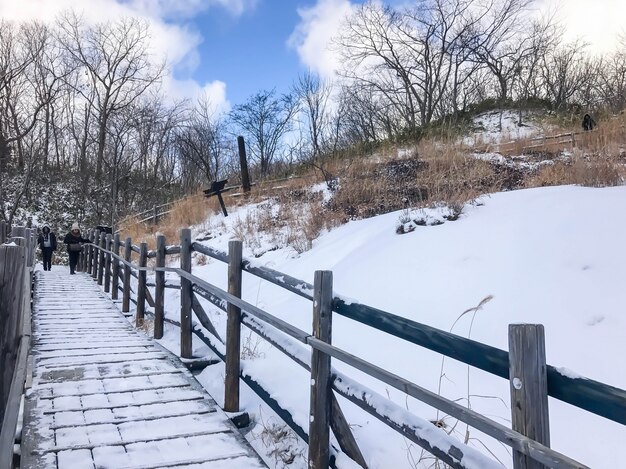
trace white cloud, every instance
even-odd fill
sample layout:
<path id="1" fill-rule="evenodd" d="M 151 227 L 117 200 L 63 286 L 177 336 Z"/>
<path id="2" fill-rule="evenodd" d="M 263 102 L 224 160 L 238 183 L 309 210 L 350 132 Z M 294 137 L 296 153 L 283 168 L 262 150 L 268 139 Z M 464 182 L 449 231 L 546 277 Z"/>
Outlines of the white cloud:
<path id="1" fill-rule="evenodd" d="M 569 0 L 565 1 L 545 0 L 540 3 L 541 10 L 558 8 L 558 19 L 562 21 L 566 28 L 565 39 L 570 41 L 580 38 L 590 44 L 592 51 L 600 53 L 613 52 L 616 47 L 618 35 L 626 30 L 624 19 L 626 15 L 626 2 L 622 0 L 596 0 L 592 2 L 585 0 Z"/>
<path id="2" fill-rule="evenodd" d="M 193 80 L 178 80 L 167 75 L 163 82 L 163 91 L 166 96 L 173 100 L 190 99 L 193 101 L 206 97 L 213 107 L 215 114 L 227 113 L 231 108 L 231 104 L 226 95 L 227 85 L 222 81 L 216 80 L 202 85 Z"/>
<path id="3" fill-rule="evenodd" d="M 288 40 L 288 45 L 296 50 L 302 63 L 312 70 L 324 77 L 331 78 L 339 67 L 339 57 L 337 53 L 329 48 L 331 40 L 338 30 L 346 16 L 350 14 L 354 6 L 349 0 L 319 0 L 316 4 L 309 8 L 298 9 L 300 21 Z"/>
<path id="4" fill-rule="evenodd" d="M 116 20 L 124 16 L 132 16 L 142 18 L 150 24 L 151 39 L 150 50 L 160 60 L 167 59 L 169 72 L 164 81 L 164 89 L 171 97 L 196 99 L 198 95 L 208 90 L 222 109 L 229 107 L 226 97 L 226 85 L 221 82 L 199 83 L 191 79 L 176 79 L 173 75 L 188 76 L 197 68 L 201 60 L 197 49 L 202 40 L 201 34 L 184 21 L 212 7 L 222 7 L 234 15 L 238 15 L 255 6 L 257 0 L 91 0 L 87 1 L 79 0 L 0 0 L 0 11 L 4 20 L 25 21 L 34 19 L 50 23 L 54 22 L 59 14 L 72 9 L 82 16 L 86 22 L 93 23 Z"/>

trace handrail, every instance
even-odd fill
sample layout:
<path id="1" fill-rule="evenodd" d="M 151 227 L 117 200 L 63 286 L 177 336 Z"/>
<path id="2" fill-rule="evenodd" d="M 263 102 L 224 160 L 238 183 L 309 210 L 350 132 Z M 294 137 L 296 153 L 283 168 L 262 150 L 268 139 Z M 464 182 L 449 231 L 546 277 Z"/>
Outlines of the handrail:
<path id="1" fill-rule="evenodd" d="M 348 301 L 340 296 L 335 296 L 333 300 L 333 311 L 341 315 L 389 334 L 505 379 L 509 379 L 509 355 L 507 351 L 488 345 L 362 304 Z M 569 404 L 626 426 L 626 391 L 616 387 L 588 378 L 567 376 L 560 372 L 557 367 L 547 365 L 548 383 L 548 395 Z M 242 264 L 243 270 L 309 300 L 313 299 L 312 295 L 313 285 L 267 267 L 256 266 L 253 262 L 243 259 Z M 228 254 L 194 242 L 191 249 L 228 264 Z M 156 271 L 175 271 L 180 269 L 139 268 L 133 265 L 137 270 Z M 170 251 L 180 253 L 180 247 L 176 246 Z M 126 265 L 126 261 L 119 256 L 114 256 Z"/>
<path id="2" fill-rule="evenodd" d="M 509 379 L 509 352 L 488 345 L 362 304 L 350 301 L 336 295 L 333 300 L 333 311 L 341 315 L 389 334 L 454 359 L 505 379 Z M 563 375 L 556 367 L 548 365 L 548 395 L 574 406 L 626 426 L 626 391 L 585 377 L 575 378 Z M 253 262 L 244 259 L 242 263 L 243 270 L 304 298 L 312 300 L 313 285 L 267 267 L 256 266 Z M 192 243 L 192 249 L 223 262 L 228 263 L 228 254 L 197 243 Z"/>
<path id="3" fill-rule="evenodd" d="M 20 404 L 27 376 L 27 360 L 30 347 L 31 333 L 31 293 L 33 264 L 36 240 L 30 230 L 24 228 L 23 239 L 19 239 L 18 244 L 24 247 L 25 253 L 24 257 L 23 276 L 21 289 L 21 301 L 18 305 L 18 325 L 16 341 L 17 346 L 16 355 L 9 391 L 0 428 L 0 467 L 12 467 L 14 454 L 14 445 L 19 416 Z M 16 242 L 18 239 L 13 238 Z"/>
<path id="4" fill-rule="evenodd" d="M 182 279 L 187 280 L 195 292 L 200 294 L 223 310 L 226 303 L 241 309 L 242 322 L 271 343 L 281 343 L 264 327 L 259 328 L 252 318 L 262 322 L 298 341 L 348 364 L 454 417 L 510 446 L 515 450 L 543 464 L 559 468 L 585 468 L 586 466 L 480 414 L 455 403 L 336 347 L 318 339 L 290 324 L 182 269 L 171 267 L 140 267 L 114 253 L 99 246 L 94 246 L 135 271 L 174 272 Z M 332 302 L 333 311 L 390 334 L 472 365 L 501 377 L 508 378 L 508 352 L 379 310 L 335 296 Z M 269 281 L 312 301 L 312 285 L 268 268 L 257 266 L 247 260 L 242 260 L 241 269 Z M 600 415 L 608 412 L 598 404 L 600 396 L 597 391 L 611 390 L 616 405 L 625 402 L 626 392 L 592 380 L 576 380 L 587 381 L 596 392 L 594 398 L 582 393 L 584 408 Z M 230 260 L 228 254 L 194 242 L 189 248 L 226 263 Z M 565 379 L 553 379 L 552 386 L 572 386 L 573 379 L 559 374 L 555 368 L 549 367 L 551 376 L 555 374 Z M 307 361 L 291 353 L 289 347 L 281 346 L 279 350 L 305 367 Z M 580 400 L 580 392 L 561 392 L 561 398 L 567 402 Z M 623 410 L 623 404 L 608 413 L 608 417 L 621 423 L 621 418 L 613 413 L 616 409 Z M 482 358 L 467 358 L 468 351 L 482 354 Z M 339 375 L 334 371 L 333 380 Z M 175 247 L 170 247 L 170 251 L 176 251 Z"/>

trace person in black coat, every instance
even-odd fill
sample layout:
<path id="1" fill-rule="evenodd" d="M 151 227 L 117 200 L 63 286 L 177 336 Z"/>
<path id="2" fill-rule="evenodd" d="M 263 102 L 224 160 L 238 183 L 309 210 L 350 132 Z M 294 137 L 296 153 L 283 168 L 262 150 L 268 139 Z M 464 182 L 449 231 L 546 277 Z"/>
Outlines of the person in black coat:
<path id="1" fill-rule="evenodd" d="M 51 270 L 52 253 L 57 249 L 57 241 L 56 236 L 46 224 L 43 228 L 41 233 L 38 238 L 38 243 L 42 253 L 44 271 L 48 271 Z"/>
<path id="2" fill-rule="evenodd" d="M 582 126 L 584 131 L 591 131 L 597 124 L 589 114 L 585 114 L 583 118 Z"/>
<path id="3" fill-rule="evenodd" d="M 69 254 L 70 274 L 75 274 L 76 265 L 77 265 L 82 247 L 80 243 L 90 243 L 89 239 L 82 238 L 80 230 L 78 223 L 74 223 L 72 226 L 71 231 L 67 233 L 64 239 L 64 243 L 67 245 L 67 249 Z"/>

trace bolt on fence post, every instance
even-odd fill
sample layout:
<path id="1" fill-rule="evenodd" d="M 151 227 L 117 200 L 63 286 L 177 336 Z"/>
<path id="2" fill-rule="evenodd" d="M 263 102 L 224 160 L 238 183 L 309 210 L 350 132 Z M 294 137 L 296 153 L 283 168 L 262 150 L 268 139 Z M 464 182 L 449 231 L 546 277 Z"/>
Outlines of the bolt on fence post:
<path id="1" fill-rule="evenodd" d="M 104 280 L 104 290 L 107 294 L 110 292 L 111 282 L 111 256 L 110 252 L 111 248 L 112 238 L 111 234 L 106 234 L 105 243 L 105 248 L 107 252 L 105 255 Z"/>
<path id="2" fill-rule="evenodd" d="M 180 319 L 181 327 L 181 357 L 186 358 L 192 358 L 192 326 L 191 319 L 193 299 L 192 283 L 187 279 L 181 277 L 181 315 Z M 181 247 L 180 258 L 180 269 L 190 273 L 192 268 L 191 249 L 191 229 L 181 229 L 180 236 Z"/>
<path id="3" fill-rule="evenodd" d="M 147 272 L 144 270 L 139 270 L 138 273 L 137 301 L 136 316 L 136 327 L 142 327 L 144 322 L 146 295 L 146 282 Z M 147 264 L 147 243 L 144 242 L 140 243 L 139 266 L 141 268 L 145 268 Z"/>
<path id="4" fill-rule="evenodd" d="M 238 412 L 240 391 L 239 386 L 240 362 L 241 309 L 229 303 L 227 307 L 226 355 L 225 360 L 225 389 L 224 410 L 230 412 Z M 242 285 L 242 242 L 238 240 L 233 240 L 229 242 L 228 292 L 238 298 L 241 298 Z"/>
<path id="5" fill-rule="evenodd" d="M 547 380 L 547 370 L 545 350 L 545 334 L 543 325 L 527 324 L 510 324 L 509 329 L 509 365 L 512 423 L 512 429 L 548 447 L 550 446 L 549 418 Z M 514 469 L 547 469 L 546 467 L 520 452 L 514 451 L 513 456 Z"/>
<path id="6" fill-rule="evenodd" d="M 112 257 L 112 277 L 111 294 L 113 300 L 117 300 L 119 295 L 118 293 L 119 283 L 119 278 L 120 272 L 119 268 L 120 264 L 118 259 L 116 257 Z M 119 255 L 120 239 L 120 235 L 116 233 L 114 236 L 112 247 L 112 250 L 115 255 Z"/>
<path id="7" fill-rule="evenodd" d="M 164 323 L 164 304 L 165 282 L 165 272 L 157 270 L 155 274 L 155 311 L 154 334 L 154 339 L 160 339 L 163 337 Z M 158 235 L 156 241 L 156 267 L 159 268 L 165 267 L 165 255 L 166 239 L 164 235 Z"/>
<path id="8" fill-rule="evenodd" d="M 331 357 L 323 352 L 313 349 L 311 359 L 311 384 L 309 430 L 309 469 L 325 469 L 329 468 L 330 453 L 329 449 L 331 408 Z M 332 271 L 316 271 L 314 279 L 313 312 L 313 336 L 318 339 L 330 344 L 332 337 Z"/>
<path id="9" fill-rule="evenodd" d="M 98 259 L 97 282 L 98 285 L 103 285 L 103 279 L 105 260 L 105 255 L 104 251 L 105 245 L 105 238 L 106 234 L 103 232 L 100 233 L 99 245 L 101 249 L 99 251 Z"/>
<path id="10" fill-rule="evenodd" d="M 130 289 L 131 269 L 131 265 L 124 265 L 123 291 L 123 295 L 122 312 L 128 313 L 130 309 Z M 129 236 L 125 239 L 124 250 L 124 260 L 130 264 L 132 252 L 131 245 L 132 247 L 132 240 Z"/>

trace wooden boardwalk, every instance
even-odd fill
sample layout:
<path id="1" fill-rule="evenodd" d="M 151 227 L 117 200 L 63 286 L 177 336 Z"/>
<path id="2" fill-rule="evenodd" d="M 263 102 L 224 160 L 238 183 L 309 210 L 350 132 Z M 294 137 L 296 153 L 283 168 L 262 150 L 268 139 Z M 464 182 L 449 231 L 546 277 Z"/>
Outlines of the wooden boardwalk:
<path id="1" fill-rule="evenodd" d="M 176 357 L 154 342 L 135 330 L 89 276 L 82 274 L 70 276 L 67 269 L 55 266 L 51 272 L 37 272 L 33 313 L 32 382 L 26 392 L 22 454 L 22 469 L 56 468 L 60 469 L 203 468 L 238 469 L 266 467 L 238 430 Z"/>

